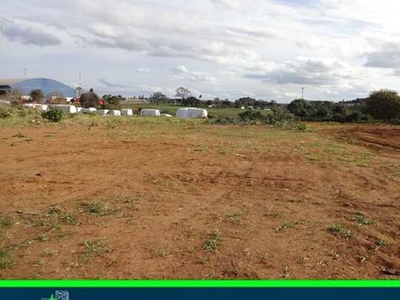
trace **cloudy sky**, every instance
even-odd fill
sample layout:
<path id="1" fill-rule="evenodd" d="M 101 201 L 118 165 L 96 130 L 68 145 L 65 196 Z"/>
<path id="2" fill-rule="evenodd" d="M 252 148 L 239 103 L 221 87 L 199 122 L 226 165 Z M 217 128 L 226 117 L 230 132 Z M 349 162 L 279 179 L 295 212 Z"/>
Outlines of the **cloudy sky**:
<path id="1" fill-rule="evenodd" d="M 23 77 L 25 67 L 28 77 L 47 77 L 56 79 L 72 86 L 78 86 L 80 70 L 82 74 L 82 84 L 85 89 L 92 87 L 100 94 L 148 95 L 157 90 L 173 97 L 176 87 L 183 86 L 189 88 L 195 96 L 227 98 L 233 100 L 243 96 L 251 96 L 261 99 L 288 102 L 301 96 L 301 87 L 305 89 L 305 98 L 335 100 L 350 99 L 367 96 L 371 90 L 385 88 L 400 90 L 400 1 L 390 0 L 220 0 L 123 0 L 115 1 L 93 0 L 1 0 L 0 21 L 0 78 Z"/>

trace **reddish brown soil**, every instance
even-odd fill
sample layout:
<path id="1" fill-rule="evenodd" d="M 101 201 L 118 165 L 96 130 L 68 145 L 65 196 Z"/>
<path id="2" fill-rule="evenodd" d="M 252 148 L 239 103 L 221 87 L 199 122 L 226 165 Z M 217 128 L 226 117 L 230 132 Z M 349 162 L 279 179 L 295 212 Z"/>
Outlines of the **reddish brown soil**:
<path id="1" fill-rule="evenodd" d="M 350 136 L 366 146 L 371 147 L 376 150 L 379 150 L 387 152 L 392 152 L 396 155 L 400 149 L 400 128 L 384 127 L 379 127 L 375 128 L 373 127 L 365 128 L 357 126 L 349 130 L 343 132 L 348 136 Z"/>
<path id="2" fill-rule="evenodd" d="M 3 262 L 0 278 L 251 278 L 255 279 L 290 278 L 372 278 L 381 279 L 396 278 L 400 273 L 400 128 L 384 126 L 322 126 L 309 133 L 292 133 L 288 139 L 280 131 L 259 127 L 220 127 L 207 125 L 168 131 L 158 124 L 149 136 L 131 133 L 141 130 L 139 125 L 127 125 L 114 129 L 103 126 L 60 126 L 32 128 L 8 128 L 0 130 L 0 155 L 0 217 L 8 215 L 12 223 L 0 228 L 0 246 Z M 84 204 L 97 202 L 105 205 L 105 215 L 90 213 Z M 343 227 L 342 232 L 334 233 L 326 228 L 335 224 Z M 74 214 L 79 224 L 68 224 L 66 214 Z M 369 157 L 360 164 L 357 158 L 359 154 Z M 216 242 L 216 249 L 204 249 Z M 342 156 L 337 147 L 345 147 Z"/>

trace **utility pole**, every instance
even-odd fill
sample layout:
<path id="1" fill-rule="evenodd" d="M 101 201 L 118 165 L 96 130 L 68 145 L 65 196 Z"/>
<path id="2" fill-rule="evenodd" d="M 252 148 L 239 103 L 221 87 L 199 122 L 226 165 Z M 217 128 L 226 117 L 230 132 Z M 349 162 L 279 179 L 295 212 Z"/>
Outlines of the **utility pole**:
<path id="1" fill-rule="evenodd" d="M 24 68 L 24 73 L 25 79 L 27 76 L 27 70 L 28 69 Z"/>
<path id="2" fill-rule="evenodd" d="M 302 89 L 302 100 L 304 100 L 304 87 L 300 88 Z"/>
<path id="3" fill-rule="evenodd" d="M 82 76 L 81 71 L 79 71 L 79 90 L 78 97 L 82 96 L 81 95 L 82 87 L 82 82 L 81 81 L 82 79 L 81 74 Z"/>

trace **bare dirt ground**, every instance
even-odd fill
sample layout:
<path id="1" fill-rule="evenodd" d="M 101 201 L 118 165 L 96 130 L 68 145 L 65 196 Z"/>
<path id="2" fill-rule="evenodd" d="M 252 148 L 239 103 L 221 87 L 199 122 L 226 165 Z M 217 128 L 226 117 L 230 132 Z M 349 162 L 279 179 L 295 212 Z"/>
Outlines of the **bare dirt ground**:
<path id="1" fill-rule="evenodd" d="M 88 125 L 66 125 L 0 128 L 0 278 L 208 278 L 296 279 L 305 278 L 371 278 L 382 279 L 399 278 L 400 268 L 400 127 L 361 125 L 312 125 L 309 132 L 287 131 L 255 126 L 231 126 L 155 124 L 107 124 Z"/>

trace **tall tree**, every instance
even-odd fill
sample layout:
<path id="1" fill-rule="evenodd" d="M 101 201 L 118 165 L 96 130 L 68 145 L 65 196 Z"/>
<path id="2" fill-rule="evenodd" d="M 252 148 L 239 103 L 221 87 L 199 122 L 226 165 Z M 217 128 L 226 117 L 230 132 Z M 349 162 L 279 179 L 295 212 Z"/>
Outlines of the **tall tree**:
<path id="1" fill-rule="evenodd" d="M 99 107 L 99 98 L 96 93 L 94 93 L 93 89 L 90 89 L 90 91 L 81 95 L 79 100 L 82 107 L 86 107 L 84 108 L 91 107 L 95 107 L 95 108 Z"/>
<path id="2" fill-rule="evenodd" d="M 309 116 L 308 107 L 309 109 L 309 104 L 306 100 L 300 99 L 295 99 L 297 100 L 293 100 L 287 107 L 290 112 L 296 116 L 304 117 L 308 117 Z"/>
<path id="3" fill-rule="evenodd" d="M 44 95 L 42 91 L 43 90 L 37 89 L 35 89 L 31 91 L 30 96 L 32 100 L 32 101 L 37 102 L 41 102 L 44 97 Z"/>
<path id="4" fill-rule="evenodd" d="M 201 100 L 198 99 L 192 96 L 190 97 L 189 97 L 185 99 L 183 99 L 181 104 L 184 106 L 189 106 L 193 107 L 200 106 L 201 104 Z"/>
<path id="5" fill-rule="evenodd" d="M 176 97 L 178 97 L 182 99 L 183 100 L 191 96 L 191 91 L 189 89 L 182 87 L 180 87 L 176 89 Z"/>
<path id="6" fill-rule="evenodd" d="M 119 109 L 121 108 L 120 101 L 126 100 L 120 95 L 116 96 L 109 94 L 103 96 L 104 104 L 103 102 L 102 108 L 108 109 L 110 110 Z"/>
<path id="7" fill-rule="evenodd" d="M 160 92 L 156 92 L 152 94 L 149 99 L 150 99 L 150 102 L 158 105 L 159 103 L 163 103 L 167 102 L 168 99 L 167 96 Z"/>
<path id="8" fill-rule="evenodd" d="M 395 118 L 400 118 L 400 97 L 396 91 L 385 89 L 381 89 L 383 90 L 375 91 L 371 92 L 369 96 L 366 101 L 367 111 L 371 116 L 377 119 L 388 121 Z"/>

